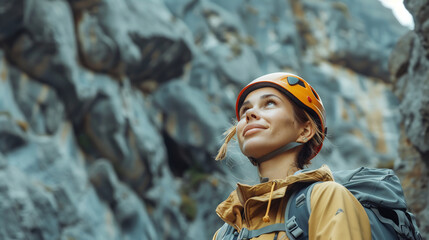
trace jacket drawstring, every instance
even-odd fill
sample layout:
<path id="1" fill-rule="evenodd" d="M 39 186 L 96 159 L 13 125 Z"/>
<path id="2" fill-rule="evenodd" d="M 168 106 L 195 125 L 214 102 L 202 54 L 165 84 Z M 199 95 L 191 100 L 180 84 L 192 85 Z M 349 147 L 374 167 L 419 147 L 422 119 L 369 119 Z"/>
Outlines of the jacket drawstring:
<path id="1" fill-rule="evenodd" d="M 268 213 L 269 215 L 269 211 L 271 204 L 272 197 L 275 185 L 275 184 L 274 180 L 272 185 L 269 199 L 266 213 L 264 217 L 263 216 L 262 220 L 267 223 L 268 222 L 270 222 L 270 219 Z"/>

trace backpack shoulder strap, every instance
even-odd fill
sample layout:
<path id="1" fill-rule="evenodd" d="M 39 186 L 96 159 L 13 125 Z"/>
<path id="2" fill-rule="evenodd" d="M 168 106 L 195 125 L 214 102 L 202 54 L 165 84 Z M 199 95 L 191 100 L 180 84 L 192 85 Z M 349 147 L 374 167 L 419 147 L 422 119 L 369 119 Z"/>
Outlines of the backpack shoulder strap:
<path id="1" fill-rule="evenodd" d="M 285 225 L 282 223 L 273 224 L 262 228 L 253 230 L 249 230 L 246 228 L 242 228 L 239 233 L 231 226 L 229 224 L 225 223 L 219 230 L 217 235 L 216 236 L 216 240 L 239 240 L 250 239 L 261 236 L 261 235 L 274 232 L 285 231 Z"/>
<path id="2" fill-rule="evenodd" d="M 300 187 L 292 194 L 287 203 L 285 212 L 285 216 L 286 234 L 290 240 L 297 240 L 308 239 L 308 221 L 311 211 L 310 198 L 313 187 L 320 182 L 314 182 Z"/>
<path id="3" fill-rule="evenodd" d="M 224 223 L 224 224 L 219 230 L 217 235 L 216 236 L 216 240 L 222 240 L 227 239 L 229 238 L 224 238 L 229 235 L 233 235 L 235 229 L 233 227 L 226 223 Z M 231 239 L 233 239 L 232 237 Z"/>

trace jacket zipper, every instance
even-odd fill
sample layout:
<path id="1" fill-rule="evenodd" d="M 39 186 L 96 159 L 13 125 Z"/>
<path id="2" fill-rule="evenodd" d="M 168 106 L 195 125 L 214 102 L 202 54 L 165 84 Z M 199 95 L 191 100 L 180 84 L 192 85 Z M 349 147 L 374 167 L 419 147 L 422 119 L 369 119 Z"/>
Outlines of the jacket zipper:
<path id="1" fill-rule="evenodd" d="M 248 210 L 247 205 L 249 201 L 246 201 L 244 205 L 244 218 L 243 218 L 246 224 L 247 228 L 250 228 L 250 222 L 248 218 L 249 214 L 248 215 Z M 238 188 L 240 192 L 240 195 L 243 196 L 242 190 L 239 188 Z M 275 180 L 271 181 L 274 182 L 279 183 Z M 240 230 L 241 232 L 241 229 Z"/>
<path id="2" fill-rule="evenodd" d="M 248 212 L 247 207 L 248 202 L 247 200 L 244 204 L 244 210 L 243 208 L 244 217 L 243 219 L 246 224 L 247 228 L 251 227 L 249 226 L 250 224 L 248 223 L 250 223 L 248 219 L 248 214 L 247 210 Z M 238 188 L 240 192 L 240 195 L 243 196 L 243 192 L 242 192 L 241 188 Z M 240 230 L 241 233 L 241 230 L 243 227 Z"/>

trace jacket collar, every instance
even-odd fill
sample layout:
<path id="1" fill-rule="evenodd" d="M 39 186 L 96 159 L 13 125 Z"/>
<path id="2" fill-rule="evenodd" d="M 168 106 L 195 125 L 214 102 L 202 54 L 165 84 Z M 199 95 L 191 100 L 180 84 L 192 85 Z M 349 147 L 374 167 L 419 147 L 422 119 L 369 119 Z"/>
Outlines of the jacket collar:
<path id="1" fill-rule="evenodd" d="M 218 205 L 216 212 L 222 220 L 233 226 L 237 227 L 241 226 L 242 217 L 241 215 L 245 206 L 253 201 L 262 202 L 268 201 L 272 184 L 270 180 L 269 182 L 261 183 L 253 186 L 245 184 L 237 183 L 237 189 L 232 192 L 226 200 Z M 328 166 L 325 165 L 318 169 L 310 171 L 305 170 L 298 174 L 289 176 L 285 179 L 274 180 L 276 183 L 275 188 L 273 192 L 272 199 L 277 199 L 285 197 L 288 186 L 292 185 L 296 183 L 323 181 L 333 181 L 333 176 Z"/>

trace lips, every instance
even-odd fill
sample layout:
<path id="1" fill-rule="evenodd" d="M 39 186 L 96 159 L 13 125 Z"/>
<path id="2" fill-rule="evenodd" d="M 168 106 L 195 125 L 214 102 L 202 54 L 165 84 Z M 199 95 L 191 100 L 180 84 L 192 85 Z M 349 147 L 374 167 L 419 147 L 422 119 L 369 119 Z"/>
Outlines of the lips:
<path id="1" fill-rule="evenodd" d="M 265 125 L 257 124 L 249 124 L 247 125 L 246 125 L 243 131 L 243 136 L 246 136 L 246 133 L 250 133 L 249 134 L 254 132 L 258 130 L 266 129 L 267 127 L 263 126 Z"/>

